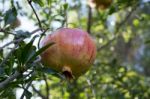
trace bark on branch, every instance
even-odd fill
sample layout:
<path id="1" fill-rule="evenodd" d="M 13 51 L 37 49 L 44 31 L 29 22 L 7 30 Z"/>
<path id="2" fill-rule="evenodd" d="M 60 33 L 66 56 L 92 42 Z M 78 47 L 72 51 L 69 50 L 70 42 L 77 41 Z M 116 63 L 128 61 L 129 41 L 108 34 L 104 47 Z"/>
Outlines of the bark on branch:
<path id="1" fill-rule="evenodd" d="M 2 82 L 0 82 L 0 89 L 4 89 L 5 87 L 6 86 L 12 81 L 21 75 L 21 73 L 17 71 L 15 73 Z"/>

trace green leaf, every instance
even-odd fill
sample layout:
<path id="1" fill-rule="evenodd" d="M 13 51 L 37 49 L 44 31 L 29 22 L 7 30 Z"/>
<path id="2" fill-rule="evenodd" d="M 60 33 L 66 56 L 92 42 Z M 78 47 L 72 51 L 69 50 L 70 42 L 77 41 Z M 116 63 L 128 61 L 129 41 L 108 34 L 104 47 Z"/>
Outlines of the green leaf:
<path id="1" fill-rule="evenodd" d="M 26 44 L 24 41 L 22 41 L 19 43 L 19 47 L 14 51 L 14 55 L 17 60 L 18 67 L 19 66 L 21 66 L 22 61 L 21 57 L 22 53 L 22 51 L 24 48 Z"/>
<path id="2" fill-rule="evenodd" d="M 56 77 L 63 79 L 65 79 L 65 76 L 64 76 L 53 69 L 44 67 L 45 68 L 41 68 L 37 70 L 45 73 L 47 73 Z"/>
<path id="3" fill-rule="evenodd" d="M 53 2 L 51 0 L 47 0 L 48 5 L 49 5 Z"/>
<path id="4" fill-rule="evenodd" d="M 7 75 L 11 75 L 13 68 L 15 60 L 14 55 L 10 55 L 10 57 L 9 58 L 5 64 L 4 69 L 5 67 L 5 72 Z"/>
<path id="5" fill-rule="evenodd" d="M 36 48 L 37 47 L 33 46 L 30 48 L 30 52 L 28 56 L 26 61 L 25 62 L 26 65 L 27 61 L 28 63 L 31 58 L 36 52 Z"/>
<path id="6" fill-rule="evenodd" d="M 68 3 L 65 3 L 63 6 L 65 11 L 66 9 L 67 11 L 68 5 Z"/>
<path id="7" fill-rule="evenodd" d="M 32 61 L 39 55 L 48 48 L 54 44 L 56 43 L 52 42 L 46 45 L 40 49 L 31 57 L 29 61 Z"/>
<path id="8" fill-rule="evenodd" d="M 150 40 L 146 40 L 145 43 L 146 44 L 150 44 Z"/>
<path id="9" fill-rule="evenodd" d="M 19 44 L 19 48 L 15 50 L 14 54 L 18 60 L 19 63 L 18 64 L 22 65 L 27 63 L 30 58 L 36 53 L 36 48 L 37 47 L 33 46 L 33 43 L 37 36 L 34 36 L 31 41 L 27 44 L 24 43 L 26 42 L 22 42 Z"/>
<path id="10" fill-rule="evenodd" d="M 133 24 L 135 27 L 139 26 L 140 23 L 138 19 L 134 19 L 133 22 Z"/>
<path id="11" fill-rule="evenodd" d="M 4 19 L 5 23 L 5 25 L 11 24 L 12 23 L 16 20 L 17 12 L 16 8 L 15 7 L 11 9 L 10 9 L 7 11 L 6 11 Z"/>
<path id="12" fill-rule="evenodd" d="M 109 10 L 109 15 L 114 14 L 112 13 L 116 12 L 116 10 L 115 6 L 111 6 Z"/>
<path id="13" fill-rule="evenodd" d="M 24 48 L 22 52 L 22 53 L 21 57 L 22 61 L 23 64 L 27 63 L 27 62 L 30 58 L 30 57 L 34 55 L 36 51 L 36 47 L 32 45 L 34 44 L 33 43 L 35 39 L 37 36 L 33 37 L 33 38 Z"/>
<path id="14" fill-rule="evenodd" d="M 32 0 L 34 3 L 39 4 L 42 8 L 44 6 L 44 2 L 41 0 Z"/>
<path id="15" fill-rule="evenodd" d="M 12 88 L 10 87 L 8 88 L 6 88 L 1 91 L 1 88 L 0 90 L 1 94 L 0 92 L 0 98 L 3 99 L 15 99 L 15 94 Z"/>

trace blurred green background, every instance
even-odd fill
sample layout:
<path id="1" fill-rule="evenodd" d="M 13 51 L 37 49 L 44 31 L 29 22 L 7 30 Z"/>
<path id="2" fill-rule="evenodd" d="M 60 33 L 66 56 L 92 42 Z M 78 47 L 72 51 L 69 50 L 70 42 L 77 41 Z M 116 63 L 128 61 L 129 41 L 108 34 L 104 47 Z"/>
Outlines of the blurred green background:
<path id="1" fill-rule="evenodd" d="M 0 98 L 3 99 L 69 99 L 150 99 L 150 29 L 150 0 L 114 0 L 106 9 L 90 7 L 87 0 L 0 0 L 0 80 L 0 84 L 13 75 L 17 71 L 21 71 L 21 75 L 10 81 L 7 85 L 0 89 Z M 88 31 L 95 41 L 97 48 L 97 55 L 94 63 L 88 72 L 72 82 L 67 82 L 61 74 L 49 69 L 41 69 L 41 64 L 32 62 L 39 56 L 30 61 L 26 61 L 34 54 L 37 53 L 39 41 L 42 37 L 61 27 L 78 28 Z M 45 32 L 41 31 L 31 32 L 38 28 L 46 30 Z M 14 42 L 5 46 L 4 45 L 12 41 Z M 36 16 L 35 17 L 35 11 L 39 19 L 38 21 Z M 22 41 L 16 41 L 22 37 Z"/>

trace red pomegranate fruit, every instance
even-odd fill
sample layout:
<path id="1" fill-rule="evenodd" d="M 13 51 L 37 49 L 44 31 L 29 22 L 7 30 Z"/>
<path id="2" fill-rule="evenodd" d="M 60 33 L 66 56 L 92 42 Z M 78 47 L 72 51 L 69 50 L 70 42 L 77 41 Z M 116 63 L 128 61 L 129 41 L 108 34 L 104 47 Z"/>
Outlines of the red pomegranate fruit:
<path id="1" fill-rule="evenodd" d="M 56 30 L 55 32 L 49 35 L 45 38 L 43 40 L 41 44 L 41 46 L 44 46 L 50 43 L 50 42 L 54 42 L 55 44 L 51 46 L 42 53 L 41 56 L 42 62 L 44 65 L 64 74 L 66 77 L 67 78 L 72 79 L 70 78 L 78 77 L 84 73 L 89 69 L 95 58 L 96 54 L 96 47 L 92 39 L 88 33 L 80 29 L 61 28 L 61 29 Z"/>

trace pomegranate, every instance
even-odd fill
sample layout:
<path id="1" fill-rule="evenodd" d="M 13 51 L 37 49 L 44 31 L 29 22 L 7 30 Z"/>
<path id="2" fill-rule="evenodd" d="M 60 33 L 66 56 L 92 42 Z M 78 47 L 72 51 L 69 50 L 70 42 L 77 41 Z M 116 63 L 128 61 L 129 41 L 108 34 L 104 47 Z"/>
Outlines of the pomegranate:
<path id="1" fill-rule="evenodd" d="M 112 2 L 112 0 L 89 0 L 89 2 L 88 2 L 91 7 L 94 7 L 104 9 L 108 8 L 110 6 Z"/>
<path id="2" fill-rule="evenodd" d="M 95 58 L 96 54 L 96 47 L 92 39 L 87 32 L 83 31 L 80 29 L 61 28 L 61 29 L 56 30 L 55 32 L 49 35 L 45 38 L 43 40 L 41 44 L 41 46 L 44 46 L 49 43 L 52 42 L 56 43 L 44 51 L 41 55 L 42 62 L 44 65 L 64 74 L 66 77 L 67 78 L 72 79 L 70 78 L 78 77 L 84 73 L 89 69 Z"/>

